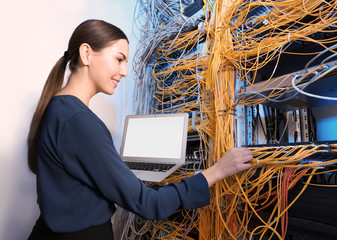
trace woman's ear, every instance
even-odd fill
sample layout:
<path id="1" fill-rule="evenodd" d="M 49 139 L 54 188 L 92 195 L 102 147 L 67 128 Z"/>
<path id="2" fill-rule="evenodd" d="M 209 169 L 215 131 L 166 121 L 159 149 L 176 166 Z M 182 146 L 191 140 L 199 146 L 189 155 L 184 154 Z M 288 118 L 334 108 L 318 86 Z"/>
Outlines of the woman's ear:
<path id="1" fill-rule="evenodd" d="M 84 66 L 85 66 L 89 65 L 90 61 L 90 55 L 92 50 L 89 44 L 85 43 L 84 43 L 80 45 L 79 50 L 79 54 L 81 62 Z"/>

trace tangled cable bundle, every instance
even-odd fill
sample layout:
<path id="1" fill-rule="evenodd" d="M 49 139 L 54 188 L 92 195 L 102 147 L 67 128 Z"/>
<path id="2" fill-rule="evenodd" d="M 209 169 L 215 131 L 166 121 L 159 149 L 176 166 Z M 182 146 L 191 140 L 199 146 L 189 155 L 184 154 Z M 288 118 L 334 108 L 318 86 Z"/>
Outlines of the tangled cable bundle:
<path id="1" fill-rule="evenodd" d="M 281 102 L 300 93 L 305 94 L 305 88 L 314 82 L 319 81 L 326 75 L 334 73 L 336 66 L 329 65 L 327 57 L 317 66 L 309 68 L 310 61 L 305 68 L 305 73 L 301 75 L 290 73 L 281 77 L 273 77 L 280 57 L 283 53 L 292 54 L 291 50 L 298 44 L 317 44 L 335 55 L 337 35 L 337 1 L 315 0 L 291 1 L 268 0 L 248 1 L 242 0 L 204 1 L 203 10 L 203 18 L 196 19 L 182 15 L 182 9 L 193 1 L 151 1 L 139 0 L 140 10 L 137 19 L 145 18 L 145 22 L 141 28 L 142 36 L 134 62 L 134 69 L 136 81 L 135 98 L 138 107 L 137 113 L 156 113 L 187 112 L 191 114 L 189 132 L 195 132 L 199 135 L 201 160 L 179 170 L 159 185 L 169 182 L 176 182 L 214 164 L 222 156 L 235 145 L 235 119 L 238 105 L 252 106 L 270 101 Z M 330 172 L 336 175 L 337 147 L 336 143 L 320 144 L 257 146 L 248 146 L 253 152 L 252 168 L 221 181 L 211 188 L 211 205 L 200 209 L 185 211 L 180 210 L 166 221 L 141 221 L 141 234 L 135 230 L 135 220 L 124 224 L 124 239 L 145 239 L 145 232 L 150 233 L 148 239 L 193 239 L 197 236 L 202 240 L 237 239 L 261 239 L 266 236 L 270 239 L 285 239 L 287 231 L 287 218 L 288 210 L 311 183 L 314 176 Z M 264 83 L 255 83 L 256 72 L 272 61 L 276 62 L 275 69 Z M 288 192 L 297 184 L 303 187 L 295 198 L 289 199 Z M 316 154 L 329 154 L 327 160 L 315 160 Z M 249 224 L 253 218 L 259 222 L 258 226 Z M 308 54 L 313 56 L 323 54 L 316 52 L 295 54 Z M 267 209 L 270 215 L 262 216 L 261 211 Z M 238 91 L 243 85 L 245 89 L 244 93 Z M 255 86 L 261 86 L 257 92 Z"/>

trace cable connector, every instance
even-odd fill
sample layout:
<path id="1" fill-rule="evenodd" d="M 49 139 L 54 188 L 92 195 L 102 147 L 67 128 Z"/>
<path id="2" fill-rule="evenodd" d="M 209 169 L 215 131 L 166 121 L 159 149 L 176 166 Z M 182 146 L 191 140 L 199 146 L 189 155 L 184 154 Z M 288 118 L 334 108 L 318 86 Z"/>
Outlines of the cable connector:
<path id="1" fill-rule="evenodd" d="M 207 33 L 203 27 L 203 22 L 200 22 L 198 25 L 198 30 L 201 32 L 206 34 Z"/>

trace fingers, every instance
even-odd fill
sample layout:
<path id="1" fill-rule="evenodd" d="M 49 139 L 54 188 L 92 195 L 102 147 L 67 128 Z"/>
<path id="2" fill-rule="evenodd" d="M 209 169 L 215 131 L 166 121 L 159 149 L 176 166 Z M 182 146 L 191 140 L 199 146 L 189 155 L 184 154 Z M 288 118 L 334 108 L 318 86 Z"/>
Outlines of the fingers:
<path id="1" fill-rule="evenodd" d="M 248 162 L 252 160 L 253 159 L 253 155 L 251 151 L 249 149 L 241 147 L 237 148 L 233 148 L 229 151 L 232 151 L 234 155 L 234 157 L 236 157 L 237 158 L 239 162 Z"/>
<path id="2" fill-rule="evenodd" d="M 232 156 L 229 157 L 232 158 L 232 164 L 236 165 L 237 167 L 238 172 L 244 170 L 245 170 L 251 167 L 251 161 L 253 160 L 253 156 L 252 152 L 248 149 L 246 148 L 240 147 L 238 148 L 234 148 L 230 150 Z"/>
<path id="3" fill-rule="evenodd" d="M 238 148 L 232 148 L 217 161 L 216 164 L 202 172 L 206 179 L 210 187 L 211 186 L 218 181 L 219 181 L 225 178 L 233 175 L 239 172 L 247 169 L 251 167 L 251 162 L 253 158 L 252 152 L 246 148 L 240 147 Z"/>
<path id="4" fill-rule="evenodd" d="M 251 167 L 251 162 L 253 158 L 252 152 L 249 149 L 245 148 L 231 148 L 217 163 L 217 167 L 223 172 L 223 176 L 226 177 L 230 176 L 243 170 L 245 170 Z"/>
<path id="5" fill-rule="evenodd" d="M 235 147 L 237 148 L 232 148 L 231 151 L 235 151 L 239 153 L 250 155 L 252 155 L 252 151 L 247 148 L 243 147 Z"/>

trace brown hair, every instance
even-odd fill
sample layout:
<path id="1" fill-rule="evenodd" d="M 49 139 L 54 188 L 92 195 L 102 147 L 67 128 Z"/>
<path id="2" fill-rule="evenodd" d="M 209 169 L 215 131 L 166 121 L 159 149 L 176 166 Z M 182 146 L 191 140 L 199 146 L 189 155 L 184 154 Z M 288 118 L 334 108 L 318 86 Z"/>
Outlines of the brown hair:
<path id="1" fill-rule="evenodd" d="M 69 41 L 68 48 L 64 55 L 56 63 L 52 69 L 48 77 L 39 100 L 38 104 L 32 119 L 28 136 L 28 165 L 31 171 L 36 174 L 38 173 L 37 157 L 39 136 L 41 131 L 44 113 L 47 106 L 52 97 L 62 88 L 66 66 L 68 62 L 71 73 L 75 72 L 79 63 L 79 48 L 83 43 L 87 43 L 93 50 L 97 52 L 108 46 L 113 42 L 122 39 L 128 40 L 125 34 L 117 27 L 111 24 L 101 20 L 87 20 L 79 25 L 74 31 Z"/>

